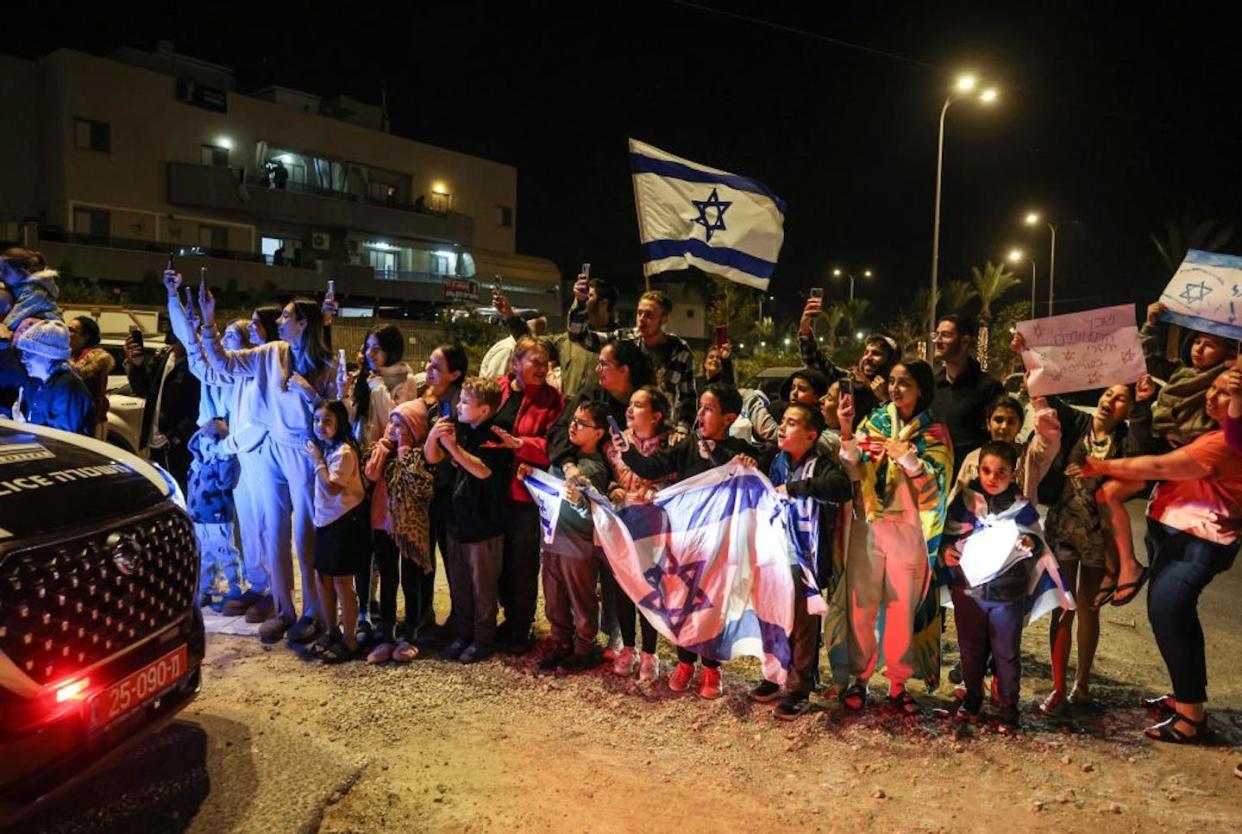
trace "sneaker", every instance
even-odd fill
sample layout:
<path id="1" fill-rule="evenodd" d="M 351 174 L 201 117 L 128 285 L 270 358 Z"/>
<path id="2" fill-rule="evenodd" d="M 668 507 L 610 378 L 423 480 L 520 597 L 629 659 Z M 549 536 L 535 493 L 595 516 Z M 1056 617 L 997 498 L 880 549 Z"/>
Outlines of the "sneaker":
<path id="1" fill-rule="evenodd" d="M 489 646 L 483 646 L 474 642 L 462 652 L 458 658 L 459 663 L 470 664 L 481 661 L 491 656 L 494 652 L 494 648 Z"/>
<path id="2" fill-rule="evenodd" d="M 263 623 L 275 616 L 275 605 L 271 595 L 264 595 L 255 602 L 244 612 L 245 616 L 245 622 L 250 623 Z"/>
<path id="3" fill-rule="evenodd" d="M 302 615 L 288 631 L 286 636 L 290 642 L 301 643 L 307 643 L 315 639 L 321 630 L 320 624 L 312 615 Z"/>
<path id="4" fill-rule="evenodd" d="M 470 644 L 467 640 L 461 639 L 456 639 L 435 655 L 439 659 L 449 661 L 456 661 Z"/>
<path id="5" fill-rule="evenodd" d="M 786 695 L 777 706 L 774 711 L 775 717 L 781 720 L 794 720 L 808 712 L 812 708 L 808 692 L 794 692 Z"/>
<path id="6" fill-rule="evenodd" d="M 293 623 L 292 618 L 278 615 L 270 618 L 262 623 L 257 631 L 262 642 L 267 643 L 273 643 L 277 642 L 284 637 L 286 632 Z"/>
<path id="7" fill-rule="evenodd" d="M 668 679 L 668 685 L 669 689 L 675 692 L 682 692 L 686 691 L 695 672 L 695 668 L 694 664 L 679 662 L 674 671 Z"/>
<path id="8" fill-rule="evenodd" d="M 536 644 L 536 640 L 532 631 L 527 630 L 525 634 L 514 638 L 507 643 L 502 650 L 507 654 L 516 656 L 527 654 L 535 648 Z"/>
<path id="9" fill-rule="evenodd" d="M 573 653 L 561 663 L 561 667 L 565 672 L 574 673 L 584 672 L 592 669 L 599 665 L 599 661 L 594 652 L 583 654 Z"/>
<path id="10" fill-rule="evenodd" d="M 223 615 L 232 617 L 245 615 L 250 607 L 260 600 L 263 596 L 252 590 L 248 590 L 239 596 L 231 599 L 225 600 L 220 611 Z"/>
<path id="11" fill-rule="evenodd" d="M 781 689 L 780 685 L 764 679 L 748 693 L 751 700 L 761 703 L 769 703 L 780 698 Z"/>
<path id="12" fill-rule="evenodd" d="M 628 676 L 633 674 L 638 661 L 636 650 L 632 647 L 623 647 L 616 655 L 612 665 L 612 670 L 613 674 L 621 676 Z"/>
<path id="13" fill-rule="evenodd" d="M 603 656 L 605 660 L 613 660 L 621 654 L 625 649 L 621 635 L 618 633 L 611 636 L 603 652 Z"/>
<path id="14" fill-rule="evenodd" d="M 572 656 L 572 648 L 568 646 L 558 645 L 538 663 L 538 668 L 543 671 L 551 672 L 560 667 L 568 658 Z"/>
<path id="15" fill-rule="evenodd" d="M 642 652 L 640 656 L 639 673 L 639 680 L 646 682 L 653 681 L 658 678 L 660 671 L 660 664 L 658 656 L 653 653 Z"/>
<path id="16" fill-rule="evenodd" d="M 722 693 L 722 687 L 721 674 L 719 668 L 714 668 L 704 667 L 702 671 L 700 688 L 698 693 L 699 697 L 706 699 L 716 699 L 721 697 Z"/>

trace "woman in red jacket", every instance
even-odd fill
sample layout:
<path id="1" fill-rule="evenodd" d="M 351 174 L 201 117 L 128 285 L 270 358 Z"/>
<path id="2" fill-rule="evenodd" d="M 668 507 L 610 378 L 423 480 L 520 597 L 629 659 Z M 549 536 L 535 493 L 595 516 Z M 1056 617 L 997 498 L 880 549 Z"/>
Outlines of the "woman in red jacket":
<path id="1" fill-rule="evenodd" d="M 498 380 L 503 385 L 502 401 L 493 430 L 501 442 L 514 451 L 515 463 L 546 469 L 549 465 L 546 436 L 564 408 L 561 392 L 546 383 L 550 365 L 550 355 L 546 344 L 533 337 L 527 336 L 518 340 L 514 347 L 511 372 Z M 504 650 L 515 655 L 525 653 L 534 647 L 532 628 L 537 602 L 540 567 L 540 522 L 537 508 L 521 480 L 515 475 L 510 485 L 506 510 L 509 530 L 505 537 L 499 596 L 505 615 L 499 638 Z"/>

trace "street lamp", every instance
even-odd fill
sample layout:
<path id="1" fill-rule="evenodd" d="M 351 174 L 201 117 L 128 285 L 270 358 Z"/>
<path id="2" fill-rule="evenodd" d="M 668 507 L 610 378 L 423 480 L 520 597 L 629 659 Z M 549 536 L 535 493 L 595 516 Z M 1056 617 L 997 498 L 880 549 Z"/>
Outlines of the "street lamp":
<path id="1" fill-rule="evenodd" d="M 759 306 L 759 322 L 762 323 L 763 319 L 763 305 L 765 300 L 775 301 L 775 296 L 764 293 L 760 295 Z"/>
<path id="2" fill-rule="evenodd" d="M 856 276 L 852 273 L 846 272 L 839 268 L 832 269 L 832 275 L 837 278 L 846 277 L 849 279 L 849 300 L 852 304 L 855 296 L 855 282 Z M 873 273 L 871 269 L 866 269 L 861 273 L 864 278 L 869 278 L 873 277 Z"/>
<path id="3" fill-rule="evenodd" d="M 929 301 L 929 319 L 927 333 L 935 329 L 938 286 L 939 239 L 945 121 L 947 112 L 953 102 L 964 97 L 974 97 L 980 104 L 990 105 L 996 102 L 998 95 L 996 88 L 990 87 L 975 95 L 978 80 L 973 74 L 964 74 L 957 79 L 953 89 L 945 99 L 940 115 L 939 126 L 934 214 L 933 245 L 931 273 L 931 293 Z"/>
<path id="4" fill-rule="evenodd" d="M 1022 249 L 1016 248 L 1012 248 L 1008 254 L 1008 260 L 1012 263 L 1016 264 L 1025 259 L 1029 260 L 1031 267 L 1031 314 L 1033 318 L 1035 317 L 1036 291 L 1036 265 L 1033 257 L 1028 259 Z"/>
<path id="5" fill-rule="evenodd" d="M 1049 284 L 1048 311 L 1048 316 L 1053 316 L 1054 292 L 1056 233 L 1059 224 L 1044 220 L 1038 212 L 1031 211 L 1024 216 L 1024 225 L 1035 227 L 1043 220 L 1050 232 Z"/>

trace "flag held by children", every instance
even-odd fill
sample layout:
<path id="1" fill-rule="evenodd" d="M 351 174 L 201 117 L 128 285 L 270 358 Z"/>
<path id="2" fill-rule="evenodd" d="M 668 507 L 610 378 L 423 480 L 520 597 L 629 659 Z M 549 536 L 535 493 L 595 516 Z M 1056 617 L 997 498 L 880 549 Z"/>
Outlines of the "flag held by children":
<path id="1" fill-rule="evenodd" d="M 683 269 L 690 265 L 739 283 L 765 290 L 775 269 L 783 238 L 784 202 L 759 181 L 679 158 L 648 144 L 629 139 L 629 153 L 641 241 L 644 252 L 644 274 L 648 277 L 664 271 Z"/>
<path id="2" fill-rule="evenodd" d="M 539 510 L 542 539 L 545 544 L 552 544 L 564 494 L 564 481 L 556 478 L 545 471 L 532 468 L 524 479 L 524 484 Z"/>
<path id="3" fill-rule="evenodd" d="M 795 591 L 790 565 L 794 563 L 793 540 L 784 503 L 761 472 L 735 462 L 708 471 L 659 491 L 652 503 L 615 510 L 607 499 L 588 487 L 582 490 L 590 501 L 597 542 L 620 587 L 666 640 L 709 659 L 725 661 L 744 655 L 759 657 L 767 680 L 783 683 L 790 660 L 789 635 L 792 629 Z M 554 489 L 559 480 L 540 472 L 539 482 Z"/>

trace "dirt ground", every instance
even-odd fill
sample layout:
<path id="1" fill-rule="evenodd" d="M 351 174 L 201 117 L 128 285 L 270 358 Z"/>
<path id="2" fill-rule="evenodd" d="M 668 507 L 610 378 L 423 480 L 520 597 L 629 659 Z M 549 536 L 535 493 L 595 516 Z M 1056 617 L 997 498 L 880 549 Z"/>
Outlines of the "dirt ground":
<path id="1" fill-rule="evenodd" d="M 166 742 L 172 748 L 204 747 L 200 795 L 164 823 L 118 825 L 117 830 L 381 832 L 386 831 L 874 831 L 899 832 L 1024 831 L 1097 832 L 1236 832 L 1242 829 L 1242 783 L 1232 772 L 1242 757 L 1242 630 L 1235 601 L 1242 596 L 1242 571 L 1219 576 L 1200 606 L 1208 639 L 1212 724 L 1224 741 L 1212 748 L 1161 746 L 1140 736 L 1151 717 L 1135 706 L 1140 696 L 1162 693 L 1168 687 L 1140 599 L 1126 608 L 1106 608 L 1093 693 L 1097 702 L 1055 722 L 1039 717 L 1034 705 L 1049 691 L 1046 618 L 1027 630 L 1024 640 L 1023 733 L 1015 738 L 931 714 L 917 720 L 882 716 L 876 710 L 844 718 L 831 698 L 817 698 L 814 712 L 791 724 L 773 719 L 770 707 L 749 703 L 745 693 L 759 679 L 757 663 L 747 660 L 725 666 L 726 697 L 712 702 L 614 676 L 604 669 L 575 676 L 539 674 L 535 658 L 498 658 L 468 667 L 424 658 L 406 666 L 323 665 L 282 644 L 266 647 L 250 636 L 211 634 L 202 694 L 183 716 L 184 743 Z M 136 777 L 121 775 L 121 788 L 95 788 L 94 820 L 51 830 L 115 830 L 100 822 L 98 806 Z M 952 698 L 948 683 L 931 696 L 913 688 L 928 708 L 948 708 Z M 956 655 L 952 629 L 946 635 L 946 668 Z M 665 673 L 671 668 L 671 647 L 661 645 Z M 141 775 L 173 765 L 134 765 Z M 448 608 L 443 586 L 437 607 Z"/>
<path id="2" fill-rule="evenodd" d="M 208 677 L 197 709 L 209 714 L 218 704 L 252 713 L 256 722 L 295 720 L 311 737 L 324 737 L 367 760 L 348 789 L 333 795 L 322 810 L 320 831 L 619 831 L 798 830 L 992 831 L 1000 820 L 1011 831 L 1242 831 L 1242 782 L 1231 774 L 1242 753 L 1242 676 L 1235 600 L 1242 585 L 1237 573 L 1221 577 L 1209 590 L 1203 605 L 1212 677 L 1213 724 L 1225 743 L 1212 749 L 1169 747 L 1141 739 L 1149 715 L 1134 706 L 1141 695 L 1163 692 L 1167 686 L 1141 601 L 1105 613 L 1094 694 L 1097 703 L 1056 722 L 1040 718 L 1034 707 L 1049 689 L 1045 619 L 1027 631 L 1024 641 L 1024 733 L 1016 738 L 931 715 L 915 721 L 878 714 L 843 717 L 831 699 L 818 699 L 815 712 L 794 723 L 779 722 L 745 695 L 758 678 L 758 665 L 748 660 L 726 666 L 726 696 L 715 703 L 614 676 L 605 669 L 577 676 L 539 675 L 531 658 L 494 660 L 468 667 L 429 659 L 405 667 L 321 666 L 282 646 L 268 649 L 249 638 L 219 636 L 210 641 Z M 930 708 L 951 706 L 948 684 L 922 701 Z M 954 634 L 945 635 L 951 661 Z M 666 671 L 672 658 L 662 645 Z"/>

